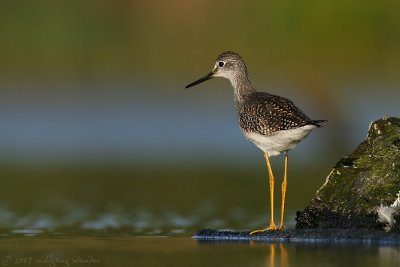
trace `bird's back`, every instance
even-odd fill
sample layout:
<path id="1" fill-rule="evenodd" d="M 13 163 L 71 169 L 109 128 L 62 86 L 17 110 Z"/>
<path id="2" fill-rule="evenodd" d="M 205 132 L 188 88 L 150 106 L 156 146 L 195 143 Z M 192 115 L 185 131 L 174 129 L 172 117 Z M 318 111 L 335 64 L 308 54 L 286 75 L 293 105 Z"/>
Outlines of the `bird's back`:
<path id="1" fill-rule="evenodd" d="M 254 92 L 246 97 L 238 108 L 238 111 L 240 126 L 243 132 L 254 132 L 263 135 L 271 135 L 279 131 L 297 128 L 308 125 L 312 125 L 319 126 L 317 121 L 312 120 L 307 116 L 297 107 L 296 107 L 292 101 L 286 98 L 264 92 Z"/>

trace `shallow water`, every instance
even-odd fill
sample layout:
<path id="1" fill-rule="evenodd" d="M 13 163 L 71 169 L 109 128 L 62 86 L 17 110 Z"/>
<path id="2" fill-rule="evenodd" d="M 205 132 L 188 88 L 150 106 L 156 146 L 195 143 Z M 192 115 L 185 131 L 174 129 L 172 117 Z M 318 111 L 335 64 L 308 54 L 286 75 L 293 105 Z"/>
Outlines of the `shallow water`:
<path id="1" fill-rule="evenodd" d="M 233 242 L 228 243 L 220 242 L 198 242 L 187 237 L 123 237 L 113 238 L 109 237 L 103 238 L 82 237 L 76 238 L 25 238 L 8 238 L 0 241 L 0 265 L 5 266 L 152 266 L 280 266 L 367 266 L 398 266 L 400 262 L 400 248 L 387 246 L 368 246 L 313 244 L 277 243 Z"/>
<path id="2" fill-rule="evenodd" d="M 255 169 L 244 165 L 232 172 L 232 167 L 226 168 L 207 163 L 208 168 L 185 167 L 156 169 L 145 165 L 132 167 L 120 166 L 110 166 L 30 167 L 2 166 L 2 188 L 0 210 L 0 266 L 194 266 L 310 266 L 314 264 L 321 266 L 398 266 L 400 262 L 400 248 L 389 246 L 346 245 L 238 242 L 227 243 L 219 242 L 198 242 L 190 238 L 198 229 L 207 228 L 247 230 L 265 226 L 267 220 L 268 194 L 264 169 L 260 161 L 260 168 Z M 317 179 L 323 171 L 316 169 L 304 172 L 293 167 L 293 174 L 288 193 L 286 227 L 293 228 L 295 224 L 295 211 L 303 208 L 323 181 Z M 305 184 L 303 177 L 310 177 Z M 276 199 L 279 206 L 279 192 Z"/>
<path id="3" fill-rule="evenodd" d="M 101 167 L 97 165 L 92 167 L 33 167 L 19 168 L 6 166 L 2 168 L 2 193 L 0 197 L 0 228 L 2 236 L 31 236 L 96 235 L 116 236 L 125 235 L 146 235 L 191 236 L 199 229 L 206 228 L 248 230 L 263 226 L 267 223 L 268 191 L 264 168 L 256 169 L 245 167 L 239 171 L 234 172 L 228 168 L 219 167 L 206 169 L 189 167 L 162 169 L 149 171 L 150 167 Z M 312 196 L 319 182 L 314 179 L 314 185 L 309 181 L 308 186 L 301 186 L 302 179 L 292 179 L 287 198 L 286 227 L 294 227 L 295 211 L 307 205 L 308 201 L 304 196 Z M 277 194 L 276 203 L 278 208 L 280 194 Z M 296 176 L 307 175 L 297 172 Z"/>

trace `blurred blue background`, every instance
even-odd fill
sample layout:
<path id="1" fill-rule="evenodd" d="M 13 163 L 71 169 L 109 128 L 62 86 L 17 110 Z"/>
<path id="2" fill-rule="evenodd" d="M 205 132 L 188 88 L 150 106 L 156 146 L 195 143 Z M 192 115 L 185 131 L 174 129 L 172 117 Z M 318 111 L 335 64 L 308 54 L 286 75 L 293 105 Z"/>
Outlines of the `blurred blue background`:
<path id="1" fill-rule="evenodd" d="M 295 211 L 304 208 L 324 181 L 331 168 L 341 156 L 352 151 L 365 137 L 369 122 L 385 115 L 399 115 L 400 23 L 398 1 L 221 1 L 150 1 L 4 1 L 0 3 L 0 157 L 2 184 L 0 199 L 0 228 L 7 232 L 27 234 L 108 231 L 114 233 L 127 232 L 134 235 L 187 234 L 204 227 L 243 229 L 261 227 L 267 222 L 268 192 L 265 164 L 261 152 L 242 137 L 234 110 L 232 88 L 227 80 L 215 79 L 187 91 L 184 86 L 210 71 L 218 54 L 226 50 L 238 51 L 245 59 L 255 88 L 290 98 L 312 118 L 329 120 L 324 127 L 315 131 L 290 154 L 288 198 L 288 225 L 293 227 Z M 282 157 L 275 157 L 272 162 L 279 184 L 282 174 Z"/>

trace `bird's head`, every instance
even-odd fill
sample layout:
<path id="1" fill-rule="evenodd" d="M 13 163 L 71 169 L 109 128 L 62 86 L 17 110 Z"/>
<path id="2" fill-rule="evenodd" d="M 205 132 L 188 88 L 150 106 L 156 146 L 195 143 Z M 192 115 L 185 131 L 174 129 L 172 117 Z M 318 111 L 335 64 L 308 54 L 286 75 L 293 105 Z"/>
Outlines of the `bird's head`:
<path id="1" fill-rule="evenodd" d="M 186 86 L 185 89 L 196 85 L 210 79 L 214 77 L 222 77 L 227 79 L 231 81 L 238 75 L 243 74 L 247 76 L 247 69 L 245 64 L 243 60 L 239 54 L 231 51 L 227 51 L 222 53 L 218 56 L 213 69 L 211 72 L 192 83 Z"/>

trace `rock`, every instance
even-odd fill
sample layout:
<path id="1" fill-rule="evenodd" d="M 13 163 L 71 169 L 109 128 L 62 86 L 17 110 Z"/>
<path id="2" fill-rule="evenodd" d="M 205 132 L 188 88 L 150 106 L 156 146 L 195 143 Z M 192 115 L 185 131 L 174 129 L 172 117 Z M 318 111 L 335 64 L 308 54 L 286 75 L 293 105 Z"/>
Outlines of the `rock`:
<path id="1" fill-rule="evenodd" d="M 378 221 L 377 210 L 381 204 L 389 206 L 397 199 L 396 195 L 400 190 L 400 119 L 393 117 L 380 119 L 370 124 L 366 140 L 357 147 L 354 152 L 340 159 L 328 176 L 325 183 L 317 192 L 316 196 L 304 210 L 297 212 L 296 229 L 313 228 L 376 228 L 383 229 L 384 225 Z M 394 214 L 393 217 L 395 221 L 392 230 L 400 232 L 400 214 Z"/>
<path id="2" fill-rule="evenodd" d="M 352 244 L 357 243 L 387 245 L 400 245 L 400 234 L 396 233 L 388 233 L 374 229 L 293 229 L 282 231 L 270 231 L 251 236 L 250 236 L 248 231 L 241 232 L 229 231 L 220 231 L 208 229 L 203 229 L 194 235 L 192 238 L 203 242 L 228 242 L 232 241 L 241 242 L 257 241 L 262 242 L 294 242 L 317 243 L 337 243 Z"/>

